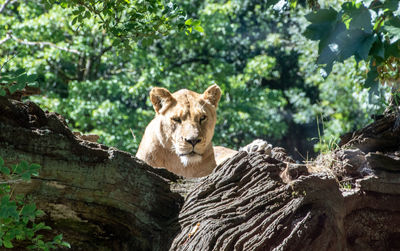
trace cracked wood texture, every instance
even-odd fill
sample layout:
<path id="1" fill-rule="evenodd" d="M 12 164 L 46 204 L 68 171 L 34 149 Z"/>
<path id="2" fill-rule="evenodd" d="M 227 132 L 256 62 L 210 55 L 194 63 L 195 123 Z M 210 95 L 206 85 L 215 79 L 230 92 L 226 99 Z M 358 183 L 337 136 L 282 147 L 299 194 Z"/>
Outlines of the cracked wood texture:
<path id="1" fill-rule="evenodd" d="M 53 227 L 54 233 L 64 233 L 64 239 L 70 242 L 74 250 L 292 250 L 400 250 L 400 150 L 397 117 L 393 115 L 386 116 L 365 128 L 352 134 L 343 141 L 347 145 L 310 163 L 297 164 L 280 148 L 273 148 L 270 154 L 240 152 L 219 166 L 209 176 L 198 179 L 182 179 L 162 169 L 153 169 L 129 154 L 103 145 L 84 140 L 69 130 L 59 115 L 43 111 L 35 104 L 29 101 L 24 103 L 0 97 L 0 155 L 10 164 L 24 160 L 42 165 L 40 176 L 28 184 L 20 185 L 16 191 L 31 194 L 38 206 L 46 212 L 45 221 Z"/>
<path id="2" fill-rule="evenodd" d="M 319 248 L 323 250 L 343 250 L 345 246 L 341 212 L 339 208 L 343 208 L 343 198 L 334 179 L 317 175 L 302 176 L 298 179 L 288 184 L 282 181 L 281 174 L 289 165 L 296 166 L 292 163 L 285 163 L 274 158 L 256 153 L 248 155 L 245 151 L 240 153 L 221 166 L 189 194 L 180 213 L 179 220 L 181 231 L 175 238 L 170 250 L 315 250 Z M 294 168 L 300 170 L 300 166 Z"/>
<path id="3" fill-rule="evenodd" d="M 352 250 L 400 250 L 400 146 L 396 123 L 399 118 L 391 115 L 379 120 L 362 130 L 355 132 L 350 140 L 356 146 L 349 146 L 321 156 L 322 161 L 318 160 L 303 165 L 294 163 L 283 153 L 274 148 L 270 157 L 258 153 L 241 152 L 220 166 L 189 193 L 180 212 L 178 224 L 180 230 L 174 239 L 170 250 Z"/>

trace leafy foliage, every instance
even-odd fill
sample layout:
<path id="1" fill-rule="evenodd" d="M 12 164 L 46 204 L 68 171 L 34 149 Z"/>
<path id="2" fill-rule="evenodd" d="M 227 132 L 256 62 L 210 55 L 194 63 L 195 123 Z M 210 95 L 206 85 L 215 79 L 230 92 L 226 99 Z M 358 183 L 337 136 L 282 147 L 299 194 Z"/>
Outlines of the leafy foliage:
<path id="1" fill-rule="evenodd" d="M 72 8 L 72 26 L 79 22 L 79 26 L 83 25 L 85 21 L 93 16 L 95 20 L 100 24 L 99 28 L 106 31 L 115 38 L 113 45 L 123 44 L 126 48 L 130 49 L 130 44 L 139 40 L 142 44 L 146 46 L 152 43 L 155 38 L 166 35 L 175 29 L 179 30 L 186 29 L 188 33 L 191 33 L 193 28 L 201 33 L 202 31 L 199 20 L 187 19 L 184 13 L 181 9 L 171 2 L 165 4 L 164 1 L 156 0 L 147 1 L 123 0 L 88 1 L 70 0 L 65 0 L 61 1 L 55 0 L 48 0 L 48 4 L 52 5 L 59 3 L 62 8 Z"/>
<path id="2" fill-rule="evenodd" d="M 19 69 L 5 73 L 0 76 L 0 96 L 5 96 L 7 92 L 6 93 L 7 89 L 9 93 L 12 94 L 16 91 L 24 89 L 27 85 L 30 86 L 35 86 L 37 85 L 35 81 L 37 76 L 34 74 L 29 75 L 27 74 L 25 69 L 23 68 L 19 68 Z"/>
<path id="3" fill-rule="evenodd" d="M 48 250 L 60 247 L 71 247 L 68 243 L 62 240 L 62 234 L 55 236 L 52 241 L 44 241 L 42 236 L 37 232 L 44 230 L 50 230 L 51 228 L 42 222 L 37 223 L 35 222 L 36 218 L 44 215 L 43 211 L 36 208 L 35 203 L 28 203 L 25 197 L 21 195 L 13 196 L 14 184 L 22 182 L 28 182 L 31 180 L 31 176 L 38 176 L 40 166 L 37 164 L 28 164 L 27 162 L 23 161 L 10 167 L 6 166 L 3 159 L 0 156 L 0 243 L 0 247 L 9 248 L 13 248 L 13 242 L 28 240 L 32 244 L 27 247 L 33 249 Z"/>
<path id="4" fill-rule="evenodd" d="M 332 8 L 326 9 L 322 9 L 306 15 L 307 20 L 311 23 L 303 34 L 310 39 L 319 41 L 318 57 L 317 63 L 323 65 L 326 76 L 330 73 L 335 62 L 342 62 L 353 55 L 357 61 L 369 61 L 370 69 L 365 83 L 367 87 L 371 87 L 376 86 L 377 81 L 399 84 L 400 76 L 400 12 L 400 6 L 398 1 L 394 0 L 385 0 L 383 1 L 367 1 L 363 2 L 351 1 L 343 3 L 339 12 Z M 370 90 L 376 90 L 375 87 Z"/>
<path id="5" fill-rule="evenodd" d="M 146 36 L 134 38 L 133 30 L 126 28 L 126 33 L 112 33 L 112 27 L 124 27 L 125 22 L 117 25 L 107 13 L 102 17 L 111 20 L 106 26 L 95 13 L 109 2 L 93 2 L 95 12 L 75 1 L 63 1 L 67 5 L 53 4 L 46 8 L 44 1 L 32 1 L 13 3 L 0 17 L 0 37 L 6 37 L 9 30 L 17 38 L 23 38 L 34 43 L 25 44 L 18 40 L 10 39 L 0 48 L 1 55 L 19 54 L 3 68 L 2 74 L 22 67 L 29 69 L 28 74 L 37 74 L 37 80 L 45 96 L 31 98 L 44 107 L 62 114 L 73 128 L 82 132 L 98 134 L 101 142 L 135 153 L 145 127 L 154 115 L 148 96 L 151 86 L 162 86 L 174 91 L 185 88 L 201 92 L 213 83 L 219 84 L 223 91 L 214 139 L 215 144 L 237 148 L 257 138 L 264 138 L 277 145 L 286 146 L 289 150 L 295 147 L 305 154 L 319 141 L 309 143 L 311 138 L 318 137 L 316 116 L 323 116 L 324 126 L 322 137 L 337 139 L 340 134 L 360 127 L 371 121 L 370 114 L 383 112 L 385 104 L 384 87 L 377 88 L 379 95 L 369 95 L 362 84 L 367 75 L 368 65 L 355 62 L 353 58 L 346 59 L 339 66 L 333 65 L 331 74 L 325 79 L 320 76 L 314 63 L 318 58 L 318 45 L 300 35 L 308 24 L 304 16 L 307 11 L 300 5 L 293 10 L 294 2 L 282 4 L 268 0 L 265 4 L 255 0 L 243 1 L 214 1 L 180 0 L 175 3 L 187 12 L 183 29 L 192 33 L 189 37 L 175 25 L 167 33 L 155 32 L 155 37 L 148 33 L 152 42 L 143 47 Z M 114 8 L 130 8 L 136 3 L 119 1 Z M 130 50 L 126 51 L 124 38 L 127 38 Z M 83 15 L 82 20 L 76 19 L 76 23 L 71 22 L 79 15 Z M 160 16 L 164 7 L 154 12 Z M 357 26 L 362 21 L 358 21 L 348 26 Z M 92 13 L 86 17 L 86 11 Z M 93 5 L 89 0 L 86 4 Z"/>

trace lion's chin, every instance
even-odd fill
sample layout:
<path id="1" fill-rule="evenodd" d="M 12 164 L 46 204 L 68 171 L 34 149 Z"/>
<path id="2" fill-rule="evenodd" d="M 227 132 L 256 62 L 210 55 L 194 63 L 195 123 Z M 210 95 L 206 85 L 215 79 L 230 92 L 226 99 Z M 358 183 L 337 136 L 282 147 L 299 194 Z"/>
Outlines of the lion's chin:
<path id="1" fill-rule="evenodd" d="M 187 166 L 199 163 L 202 159 L 202 156 L 197 154 L 189 154 L 191 155 L 186 155 L 180 156 L 181 163 L 186 167 Z"/>

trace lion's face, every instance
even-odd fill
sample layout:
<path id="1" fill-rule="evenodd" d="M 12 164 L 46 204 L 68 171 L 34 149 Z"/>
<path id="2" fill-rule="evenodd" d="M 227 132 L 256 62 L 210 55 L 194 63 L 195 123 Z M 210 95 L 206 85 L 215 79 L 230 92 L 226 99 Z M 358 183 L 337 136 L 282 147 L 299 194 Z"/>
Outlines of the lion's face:
<path id="1" fill-rule="evenodd" d="M 163 88 L 153 88 L 150 94 L 150 97 L 157 114 L 161 126 L 160 131 L 164 136 L 168 135 L 164 146 L 171 149 L 180 159 L 182 164 L 185 166 L 198 163 L 202 161 L 202 157 L 206 150 L 213 146 L 211 142 L 214 133 L 214 129 L 216 121 L 216 110 L 221 94 L 220 88 L 216 85 L 212 85 L 202 94 L 183 89 L 172 94 L 167 90 Z"/>

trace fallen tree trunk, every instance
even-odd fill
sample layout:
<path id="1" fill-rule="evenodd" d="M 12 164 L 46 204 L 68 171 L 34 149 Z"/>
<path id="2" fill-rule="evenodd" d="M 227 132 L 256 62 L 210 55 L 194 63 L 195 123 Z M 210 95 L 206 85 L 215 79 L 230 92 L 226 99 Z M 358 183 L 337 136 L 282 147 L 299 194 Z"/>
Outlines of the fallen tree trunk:
<path id="1" fill-rule="evenodd" d="M 32 102 L 23 103 L 0 98 L 0 154 L 9 164 L 24 160 L 42 164 L 41 176 L 29 184 L 19 187 L 19 191 L 32 195 L 38 206 L 47 213 L 46 221 L 53 227 L 53 231 L 64 233 L 64 239 L 70 242 L 74 249 L 87 250 L 283 250 L 392 250 L 400 248 L 400 215 L 399 136 L 397 132 L 396 117 L 385 117 L 365 129 L 362 133 L 356 132 L 348 138 L 346 147 L 319 157 L 316 161 L 304 164 L 297 164 L 287 156 L 281 148 L 274 148 L 271 154 L 241 152 L 216 168 L 211 175 L 198 179 L 182 179 L 161 169 L 154 169 L 124 152 L 98 144 L 79 139 L 70 132 L 58 115 L 44 112 Z"/>
<path id="2" fill-rule="evenodd" d="M 176 218 L 183 200 L 179 194 L 170 191 L 169 182 L 178 178 L 164 170 L 152 168 L 127 153 L 95 143 L 77 139 L 65 125 L 62 118 L 54 113 L 45 113 L 33 102 L 22 103 L 14 100 L 8 100 L 0 97 L 0 154 L 8 164 L 17 163 L 21 160 L 41 164 L 40 177 L 34 179 L 31 183 L 18 186 L 15 193 L 21 192 L 32 196 L 38 207 L 46 212 L 46 223 L 50 225 L 55 233 L 63 233 L 64 239 L 71 243 L 73 249 L 88 250 L 110 249 L 115 250 L 162 250 L 168 243 L 168 236 L 170 221 Z"/>

